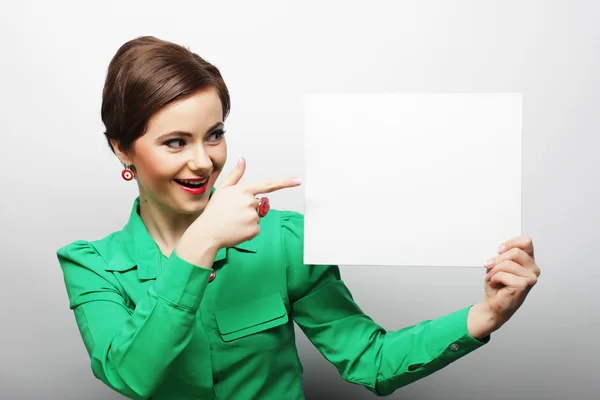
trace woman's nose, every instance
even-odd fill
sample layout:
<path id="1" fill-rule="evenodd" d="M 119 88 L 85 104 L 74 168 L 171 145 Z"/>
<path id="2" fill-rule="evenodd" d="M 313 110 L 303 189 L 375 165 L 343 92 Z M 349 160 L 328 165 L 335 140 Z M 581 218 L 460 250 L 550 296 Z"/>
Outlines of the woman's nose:
<path id="1" fill-rule="evenodd" d="M 192 156 L 188 162 L 188 165 L 191 170 L 208 170 L 212 167 L 212 162 L 210 158 L 206 152 L 203 146 L 198 146 L 193 149 Z"/>

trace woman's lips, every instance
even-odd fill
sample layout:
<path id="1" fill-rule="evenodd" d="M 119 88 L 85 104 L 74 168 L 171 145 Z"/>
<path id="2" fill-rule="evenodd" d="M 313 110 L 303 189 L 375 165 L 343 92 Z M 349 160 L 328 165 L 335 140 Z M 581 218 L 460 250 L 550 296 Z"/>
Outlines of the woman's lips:
<path id="1" fill-rule="evenodd" d="M 210 179 L 206 178 L 201 186 L 194 188 L 187 187 L 181 184 L 175 180 L 174 181 L 178 186 L 187 192 L 193 195 L 199 195 L 203 194 L 206 190 L 208 185 L 209 180 Z M 201 181 L 201 179 L 187 179 L 185 180 L 192 181 Z"/>

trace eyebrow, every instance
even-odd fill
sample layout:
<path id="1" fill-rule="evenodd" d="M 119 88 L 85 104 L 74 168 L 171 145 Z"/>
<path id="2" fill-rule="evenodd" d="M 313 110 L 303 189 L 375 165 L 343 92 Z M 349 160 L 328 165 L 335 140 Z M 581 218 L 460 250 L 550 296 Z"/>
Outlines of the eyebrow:
<path id="1" fill-rule="evenodd" d="M 168 136 L 180 136 L 193 137 L 193 135 L 191 132 L 176 130 L 168 133 L 166 133 L 160 136 L 157 140 L 160 140 Z M 211 127 L 210 127 L 206 133 L 209 133 L 219 127 L 223 128 L 224 127 L 224 123 L 222 122 L 218 122 Z"/>

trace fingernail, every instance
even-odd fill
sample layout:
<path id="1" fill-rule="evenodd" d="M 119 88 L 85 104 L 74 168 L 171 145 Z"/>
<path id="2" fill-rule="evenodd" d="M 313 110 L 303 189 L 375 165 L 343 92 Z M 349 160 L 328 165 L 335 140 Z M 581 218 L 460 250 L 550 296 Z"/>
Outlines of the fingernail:
<path id="1" fill-rule="evenodd" d="M 498 248 L 498 253 L 502 253 L 505 249 L 506 245 L 505 247 L 505 244 L 501 244 Z"/>
<path id="2" fill-rule="evenodd" d="M 237 166 L 241 166 L 243 162 L 243 158 L 241 157 L 238 159 Z"/>
<path id="3" fill-rule="evenodd" d="M 493 266 L 494 266 L 494 261 L 490 259 L 489 259 L 485 261 L 484 266 L 489 269 L 490 268 Z"/>
<path id="4" fill-rule="evenodd" d="M 299 178 L 295 178 L 291 181 L 295 184 L 300 185 L 302 182 L 303 181 Z"/>

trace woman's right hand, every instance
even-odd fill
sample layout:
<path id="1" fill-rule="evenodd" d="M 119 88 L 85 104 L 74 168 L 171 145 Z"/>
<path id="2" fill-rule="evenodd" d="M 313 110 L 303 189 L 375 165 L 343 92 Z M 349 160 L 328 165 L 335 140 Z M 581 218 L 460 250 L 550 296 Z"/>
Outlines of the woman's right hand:
<path id="1" fill-rule="evenodd" d="M 260 219 L 257 209 L 259 200 L 255 197 L 259 194 L 269 193 L 286 188 L 295 187 L 301 184 L 300 180 L 295 178 L 282 178 L 253 183 L 239 183 L 245 171 L 246 165 L 245 161 L 242 157 L 235 168 L 216 189 L 202 214 L 195 220 L 185 232 L 180 240 L 180 244 L 184 245 L 188 243 L 197 249 L 210 249 L 215 252 L 224 247 L 230 247 L 251 239 L 259 234 L 260 230 L 259 223 Z"/>

